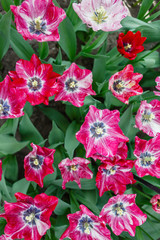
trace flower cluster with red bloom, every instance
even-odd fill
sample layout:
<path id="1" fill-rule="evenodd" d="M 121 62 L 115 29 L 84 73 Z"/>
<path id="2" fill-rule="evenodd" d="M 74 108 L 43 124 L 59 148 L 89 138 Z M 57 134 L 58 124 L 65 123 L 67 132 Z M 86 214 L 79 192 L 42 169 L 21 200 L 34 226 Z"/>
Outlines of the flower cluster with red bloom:
<path id="1" fill-rule="evenodd" d="M 136 124 L 135 127 L 140 129 L 141 130 L 145 133 L 152 137 L 156 136 L 157 133 L 160 133 L 160 100 L 159 102 L 156 98 L 149 103 L 147 103 L 146 99 L 145 101 L 141 101 L 141 103 L 140 107 L 137 112 L 135 119 Z"/>
<path id="2" fill-rule="evenodd" d="M 120 33 L 117 41 L 117 48 L 120 53 L 126 58 L 130 59 L 131 60 L 135 59 L 138 53 L 142 52 L 144 49 L 144 47 L 142 45 L 145 41 L 148 38 L 144 37 L 141 37 L 141 33 L 142 32 L 138 31 L 134 34 L 133 32 L 129 31 L 126 33 L 128 34 Z"/>
<path id="3" fill-rule="evenodd" d="M 78 240 L 82 239 L 87 240 L 111 240 L 110 233 L 110 232 L 105 225 L 105 224 L 99 217 L 94 215 L 86 206 L 82 205 L 80 205 L 80 207 L 81 211 L 79 211 L 73 214 L 68 214 L 67 217 L 69 221 L 70 225 L 62 235 L 60 238 L 60 240 L 64 239 L 65 238 L 69 238 L 73 240 Z"/>
<path id="4" fill-rule="evenodd" d="M 68 69 L 64 72 L 62 76 L 58 77 L 57 80 L 59 90 L 56 94 L 54 99 L 55 101 L 59 101 L 61 100 L 71 102 L 74 106 L 79 107 L 83 106 L 85 97 L 89 95 L 96 95 L 96 94 L 92 89 L 92 81 L 93 81 L 92 77 L 92 73 L 90 70 L 84 69 L 79 68 L 75 63 L 72 63 L 69 69 Z"/>
<path id="5" fill-rule="evenodd" d="M 85 148 L 86 152 L 86 158 L 91 157 L 95 154 L 98 154 L 107 157 L 113 157 L 117 152 L 118 146 L 120 142 L 126 142 L 130 140 L 125 136 L 124 135 L 118 124 L 120 117 L 119 119 L 120 114 L 118 110 L 115 110 L 111 111 L 107 109 L 101 110 L 98 109 L 94 106 L 90 106 L 89 111 L 85 117 L 85 121 L 81 127 L 79 132 L 76 133 L 76 136 L 77 140 L 83 144 Z"/>
<path id="6" fill-rule="evenodd" d="M 44 193 L 37 195 L 34 199 L 31 197 L 27 195 L 20 193 L 16 193 L 15 196 L 17 200 L 17 202 L 11 203 L 5 202 L 4 206 L 5 212 L 6 213 L 0 214 L 0 217 L 2 217 L 6 219 L 7 223 L 4 230 L 6 239 L 20 239 L 24 238 L 24 240 L 40 240 L 41 238 L 51 226 L 50 220 L 49 219 L 52 213 L 55 209 L 58 203 L 58 198 L 54 196 L 48 196 Z"/>
<path id="7" fill-rule="evenodd" d="M 65 186 L 65 184 L 70 181 L 75 181 L 81 189 L 81 185 L 80 178 L 92 179 L 91 178 L 93 177 L 93 173 L 92 172 L 87 165 L 91 162 L 86 159 L 78 157 L 76 157 L 71 160 L 68 158 L 65 159 L 61 161 L 58 165 L 59 168 L 61 172 L 63 180 L 62 187 L 63 189 L 67 188 Z"/>
<path id="8" fill-rule="evenodd" d="M 49 100 L 49 97 L 54 95 L 58 90 L 58 87 L 56 82 L 56 78 L 61 75 L 54 72 L 53 73 L 53 68 L 51 64 L 42 64 L 38 57 L 34 54 L 33 54 L 30 61 L 24 60 L 23 59 L 19 60 L 16 64 L 16 71 L 10 71 L 9 74 L 13 81 L 13 86 L 17 89 L 15 90 L 20 89 L 24 91 L 26 95 L 26 100 L 32 104 L 30 105 L 37 105 L 41 103 L 48 104 Z"/>
<path id="9" fill-rule="evenodd" d="M 58 31 L 58 27 L 60 23 L 66 16 L 65 12 L 62 8 L 57 7 L 53 4 L 52 0 L 26 0 L 19 6 L 17 6 L 11 5 L 11 10 L 15 16 L 15 20 L 17 31 L 22 35 L 25 40 L 29 39 L 30 40 L 35 39 L 40 42 L 51 41 L 59 41 L 60 37 Z"/>
<path id="10" fill-rule="evenodd" d="M 135 163 L 135 168 L 137 172 L 137 174 L 141 177 L 148 175 L 154 176 L 158 178 L 160 178 L 160 134 L 156 134 L 158 135 L 156 137 L 151 139 L 148 141 L 141 139 L 136 136 L 135 139 L 135 147 L 134 154 L 137 158 L 136 162 Z"/>
<path id="11" fill-rule="evenodd" d="M 126 104 L 130 103 L 128 102 L 129 98 L 133 96 L 142 94 L 143 93 L 143 89 L 141 88 L 139 84 L 138 84 L 143 77 L 143 75 L 138 73 L 134 73 L 134 71 L 133 66 L 129 64 L 121 71 L 114 74 L 109 80 L 109 88 L 115 97 Z"/>
<path id="12" fill-rule="evenodd" d="M 99 166 L 98 171 L 96 178 L 96 185 L 99 190 L 99 192 L 100 198 L 104 193 L 105 192 L 111 190 L 115 193 L 113 194 L 122 194 L 125 192 L 127 183 L 128 184 L 133 184 L 136 182 L 133 178 L 133 174 L 131 172 L 132 167 L 133 169 L 134 161 L 130 160 L 120 160 L 118 161 L 108 162 L 107 164 L 103 164 Z"/>
<path id="13" fill-rule="evenodd" d="M 135 200 L 136 194 L 124 194 L 122 195 L 118 195 L 110 198 L 107 204 L 105 204 L 101 211 L 100 216 L 104 222 L 110 226 L 112 230 L 116 235 L 120 235 L 123 231 L 128 231 L 131 236 L 135 236 L 135 232 L 136 226 L 140 226 L 141 225 L 146 221 L 147 217 L 147 215 L 142 212 L 135 203 Z"/>
<path id="14" fill-rule="evenodd" d="M 0 119 L 16 118 L 24 115 L 23 108 L 26 102 L 26 98 L 24 93 L 22 90 L 18 90 L 14 89 L 13 83 L 11 81 L 10 76 L 9 78 L 8 74 L 2 82 L 0 82 Z"/>
<path id="15" fill-rule="evenodd" d="M 150 201 L 150 202 L 152 205 L 153 210 L 158 213 L 160 214 L 160 194 L 156 194 L 158 195 L 153 196 L 151 200 Z"/>
<path id="16" fill-rule="evenodd" d="M 35 182 L 41 187 L 43 187 L 43 180 L 46 175 L 51 174 L 54 172 L 53 165 L 52 167 L 53 161 L 53 154 L 55 153 L 55 149 L 50 149 L 45 147 L 41 147 L 32 143 L 31 142 L 31 146 L 33 149 L 26 157 L 25 155 L 24 162 L 25 176 L 26 180 Z"/>

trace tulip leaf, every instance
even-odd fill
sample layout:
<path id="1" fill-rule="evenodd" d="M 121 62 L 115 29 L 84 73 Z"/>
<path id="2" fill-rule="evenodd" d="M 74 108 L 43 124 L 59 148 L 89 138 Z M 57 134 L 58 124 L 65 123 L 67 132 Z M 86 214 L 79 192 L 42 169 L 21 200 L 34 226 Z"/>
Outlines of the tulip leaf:
<path id="1" fill-rule="evenodd" d="M 11 21 L 11 17 L 12 15 L 10 10 L 9 13 L 8 11 L 5 15 L 4 14 L 0 20 L 0 60 L 1 60 L 8 50 L 10 41 L 10 29 Z"/>

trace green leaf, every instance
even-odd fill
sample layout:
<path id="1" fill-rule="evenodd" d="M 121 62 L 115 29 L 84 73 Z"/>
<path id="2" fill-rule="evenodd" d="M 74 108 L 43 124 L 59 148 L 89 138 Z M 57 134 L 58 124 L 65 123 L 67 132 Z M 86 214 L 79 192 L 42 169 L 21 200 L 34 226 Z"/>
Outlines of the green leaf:
<path id="1" fill-rule="evenodd" d="M 3 125 L 1 126 L 0 130 L 0 134 L 13 134 L 11 135 L 15 136 L 15 132 L 16 133 L 19 121 L 19 118 L 14 118 L 16 119 L 7 119 Z"/>
<path id="2" fill-rule="evenodd" d="M 143 19 L 145 14 L 146 14 L 146 13 L 150 8 L 152 5 L 154 0 L 143 0 L 139 11 L 138 16 L 139 19 Z"/>
<path id="3" fill-rule="evenodd" d="M 48 139 L 50 145 L 53 144 L 61 143 L 61 145 L 64 141 L 64 134 L 57 126 L 53 120 L 52 122 L 52 129 L 49 134 Z"/>
<path id="4" fill-rule="evenodd" d="M 134 138 L 136 134 L 139 130 L 135 128 L 134 127 L 134 121 L 132 111 L 133 107 L 131 104 L 123 114 L 120 120 L 119 125 L 122 130 L 125 136 L 126 135 L 130 140 L 130 141 L 134 140 Z"/>
<path id="5" fill-rule="evenodd" d="M 43 138 L 39 132 L 35 127 L 26 113 L 25 114 L 24 116 L 23 116 L 21 121 L 19 125 L 19 131 L 21 136 L 23 140 L 27 140 L 36 144 L 38 144 L 45 140 Z"/>
<path id="6" fill-rule="evenodd" d="M 54 120 L 57 125 L 60 129 L 62 129 L 63 132 L 65 132 L 69 124 L 69 122 L 67 118 L 62 114 L 56 110 L 52 108 L 46 107 L 40 107 L 40 109 L 50 120 Z"/>
<path id="7" fill-rule="evenodd" d="M 99 34 L 99 37 L 98 35 L 96 39 L 92 44 L 91 43 L 89 47 L 85 48 L 85 45 L 83 51 L 86 52 L 88 52 L 99 47 L 100 47 L 100 45 L 104 43 L 104 42 L 107 38 L 108 34 L 108 32 L 101 32 L 103 33 Z"/>
<path id="8" fill-rule="evenodd" d="M 13 1 L 11 0 L 0 0 L 0 2 L 3 8 L 6 12 L 10 10 L 10 5 L 13 5 Z"/>
<path id="9" fill-rule="evenodd" d="M 58 54 L 56 58 L 56 64 L 61 65 L 62 61 L 62 55 L 61 48 L 59 48 Z"/>
<path id="10" fill-rule="evenodd" d="M 148 26 L 148 23 L 145 23 L 145 22 L 130 16 L 128 16 L 122 20 L 121 23 L 122 26 L 127 29 L 135 29 L 141 26 Z"/>
<path id="11" fill-rule="evenodd" d="M 59 28 L 60 39 L 59 44 L 64 51 L 67 55 L 70 60 L 72 61 L 74 58 L 76 54 L 77 45 L 76 38 L 76 37 L 73 26 L 70 20 L 66 17 L 63 21 L 63 22 L 60 23 Z"/>
<path id="12" fill-rule="evenodd" d="M 77 121 L 73 121 L 68 127 L 66 133 L 64 146 L 68 154 L 70 159 L 74 158 L 73 157 L 74 151 L 79 144 L 80 144 L 78 140 L 77 140 L 75 136 L 76 132 L 78 132 L 78 131 L 80 127 L 76 122 Z"/>
<path id="13" fill-rule="evenodd" d="M 79 204 L 77 200 L 74 195 L 74 191 L 73 194 L 71 190 L 69 196 L 70 194 L 70 198 L 71 208 L 71 213 L 76 213 L 74 212 L 79 211 Z"/>
<path id="14" fill-rule="evenodd" d="M 54 211 L 56 215 L 61 215 L 65 214 L 68 209 L 69 207 L 70 209 L 70 205 L 60 199 L 58 199 L 58 205 L 57 205 L 55 210 Z"/>
<path id="15" fill-rule="evenodd" d="M 81 190 L 91 190 L 96 188 L 95 184 L 95 180 L 93 179 L 88 179 L 90 180 L 86 179 L 81 179 Z M 66 183 L 66 188 L 74 189 L 78 189 L 78 190 L 80 189 L 76 182 L 70 182 Z M 62 182 L 63 180 L 61 179 L 56 180 L 54 181 L 54 185 L 61 187 L 62 186 Z"/>
<path id="16" fill-rule="evenodd" d="M 22 35 L 18 33 L 15 29 L 11 28 L 11 32 L 10 41 L 11 46 L 14 51 L 19 57 L 21 59 L 30 60 L 31 56 L 34 54 L 34 50 L 33 49 L 28 42 L 23 39 Z"/>
<path id="17" fill-rule="evenodd" d="M 46 176 L 45 177 L 43 183 L 44 181 L 44 188 L 45 188 L 50 185 L 53 184 L 53 183 L 55 180 L 57 176 L 57 171 L 55 167 L 54 172 L 55 173 L 49 174 Z"/>
<path id="18" fill-rule="evenodd" d="M 24 178 L 14 183 L 12 187 L 12 195 L 14 196 L 15 193 L 20 192 L 26 194 L 27 194 L 28 189 L 30 184 L 30 181 L 28 181 Z"/>
<path id="19" fill-rule="evenodd" d="M 1 141 L 0 148 L 0 157 L 10 154 L 13 154 L 19 151 L 27 145 L 28 145 L 29 142 L 27 141 L 19 142 L 12 136 L 1 134 L 0 135 L 0 143 Z"/>
<path id="20" fill-rule="evenodd" d="M 142 232 L 141 228 L 137 226 L 136 229 L 136 236 L 135 234 L 136 239 L 140 240 L 144 240 L 143 232 Z"/>
<path id="21" fill-rule="evenodd" d="M 47 42 L 41 42 L 43 43 L 39 43 L 39 55 L 40 59 L 44 59 L 48 57 L 49 51 L 49 47 Z"/>
<path id="22" fill-rule="evenodd" d="M 10 10 L 9 12 L 2 16 L 1 20 L 0 21 L 0 37 L 1 35 L 0 40 L 0 60 L 1 60 L 8 50 L 10 41 L 10 29 L 11 21 L 11 17 L 12 15 Z"/>
<path id="23" fill-rule="evenodd" d="M 0 218 L 0 235 L 1 237 L 4 233 L 4 229 L 6 225 L 6 220 L 2 218 Z"/>
<path id="24" fill-rule="evenodd" d="M 17 156 L 11 155 L 7 156 L 3 161 L 3 169 L 5 169 L 5 177 L 9 180 L 13 181 L 17 181 L 18 177 L 18 165 L 16 157 Z"/>

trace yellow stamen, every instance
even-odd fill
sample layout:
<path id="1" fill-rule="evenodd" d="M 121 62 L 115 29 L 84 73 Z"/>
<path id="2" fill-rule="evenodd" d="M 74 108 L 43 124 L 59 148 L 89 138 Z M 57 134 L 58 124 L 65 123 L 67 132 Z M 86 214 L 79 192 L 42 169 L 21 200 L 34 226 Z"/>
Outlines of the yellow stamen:
<path id="1" fill-rule="evenodd" d="M 154 119 L 154 114 L 152 113 L 150 114 L 143 114 L 143 118 L 148 121 L 152 121 L 150 120 Z"/>
<path id="2" fill-rule="evenodd" d="M 120 207 L 117 207 L 116 210 L 118 215 L 123 215 L 123 211 L 124 212 Z"/>
<path id="3" fill-rule="evenodd" d="M 35 166 L 39 165 L 39 162 L 37 158 L 36 158 L 33 163 L 35 164 L 33 165 L 37 165 Z"/>
<path id="4" fill-rule="evenodd" d="M 103 134 L 103 129 L 99 127 L 98 126 L 95 130 L 96 134 L 101 135 L 99 134 Z"/>
<path id="5" fill-rule="evenodd" d="M 37 87 L 38 85 L 38 83 L 35 79 L 32 83 L 33 88 L 34 87 Z"/>
<path id="6" fill-rule="evenodd" d="M 122 87 L 124 86 L 122 82 L 119 82 L 116 86 L 117 90 L 118 89 L 124 88 Z"/>
<path id="7" fill-rule="evenodd" d="M 86 222 L 84 224 L 84 230 L 85 228 L 84 232 L 88 234 L 90 234 L 89 224 Z"/>
<path id="8" fill-rule="evenodd" d="M 110 170 L 110 174 L 113 174 L 111 175 L 115 174 L 116 170 L 112 168 Z"/>
<path id="9" fill-rule="evenodd" d="M 71 168 L 72 171 L 77 171 L 77 166 L 76 165 L 72 165 Z"/>
<path id="10" fill-rule="evenodd" d="M 0 113 L 1 115 L 4 109 L 2 104 L 0 104 Z"/>
<path id="11" fill-rule="evenodd" d="M 124 45 L 124 49 L 127 50 L 131 48 L 132 46 L 132 45 L 128 43 L 125 47 Z"/>
<path id="12" fill-rule="evenodd" d="M 29 222 L 33 221 L 35 217 L 35 215 L 36 214 L 32 213 L 30 215 L 25 217 L 25 219 Z"/>
<path id="13" fill-rule="evenodd" d="M 34 20 L 36 25 L 36 27 L 35 25 L 36 30 L 41 30 L 41 26 L 40 26 L 42 22 L 41 18 L 40 17 L 36 17 L 38 18 L 34 18 L 36 19 Z"/>
<path id="14" fill-rule="evenodd" d="M 69 85 L 70 88 L 75 88 L 76 86 L 75 82 L 73 80 Z"/>
<path id="15" fill-rule="evenodd" d="M 155 161 L 155 157 L 154 156 L 150 156 L 150 157 L 147 156 L 143 158 L 143 161 L 146 162 L 154 162 Z"/>
<path id="16" fill-rule="evenodd" d="M 160 199 L 158 199 L 157 202 L 157 208 L 160 208 Z"/>
<path id="17" fill-rule="evenodd" d="M 97 10 L 95 11 L 93 16 L 92 19 L 99 24 L 103 22 L 105 22 L 105 20 L 109 17 L 105 14 L 107 14 L 105 9 L 102 5 L 99 9 L 95 9 Z"/>

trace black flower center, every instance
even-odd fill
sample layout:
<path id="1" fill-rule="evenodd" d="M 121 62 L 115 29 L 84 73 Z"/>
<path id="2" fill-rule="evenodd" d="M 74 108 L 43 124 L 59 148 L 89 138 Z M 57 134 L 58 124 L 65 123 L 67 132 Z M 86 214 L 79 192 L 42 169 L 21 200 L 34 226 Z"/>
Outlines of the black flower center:
<path id="1" fill-rule="evenodd" d="M 148 167 L 149 166 L 154 162 L 155 158 L 152 154 L 151 156 L 151 153 L 145 152 L 146 153 L 141 153 L 140 155 L 141 161 L 141 165 L 145 167 Z"/>
<path id="2" fill-rule="evenodd" d="M 78 87 L 78 82 L 75 80 L 71 78 L 69 78 L 65 83 L 65 87 L 67 91 L 72 92 L 76 91 Z"/>
<path id="3" fill-rule="evenodd" d="M 90 234 L 91 230 L 93 227 L 93 221 L 90 217 L 86 216 L 82 216 L 82 217 L 79 221 L 78 228 L 79 226 L 79 228 L 83 233 Z"/>
<path id="4" fill-rule="evenodd" d="M 30 225 L 36 225 L 36 224 L 35 220 L 40 218 L 40 212 L 42 211 L 34 206 L 31 206 L 29 209 L 23 212 L 23 220 Z"/>
<path id="5" fill-rule="evenodd" d="M 99 138 L 103 136 L 105 133 L 106 132 L 104 123 L 102 122 L 97 122 L 93 123 L 93 124 L 90 129 L 90 131 L 92 135 L 91 137 Z"/>
<path id="6" fill-rule="evenodd" d="M 145 110 L 144 109 L 144 113 L 142 115 L 142 122 L 151 122 L 154 118 L 154 114 L 149 111 Z"/>
<path id="7" fill-rule="evenodd" d="M 9 115 L 10 106 L 8 104 L 7 100 L 0 99 L 0 116 L 5 116 Z"/>
<path id="8" fill-rule="evenodd" d="M 124 91 L 124 84 L 122 80 L 116 80 L 115 82 L 114 80 L 113 87 L 113 88 L 116 92 L 121 93 L 122 91 L 123 89 Z"/>
<path id="9" fill-rule="evenodd" d="M 108 175 L 114 175 L 116 172 L 116 166 L 114 166 L 109 169 L 103 169 L 103 171 L 106 175 L 110 176 Z"/>
<path id="10" fill-rule="evenodd" d="M 37 77 L 32 77 L 34 78 L 30 78 L 27 85 L 28 85 L 28 86 L 31 91 L 37 91 L 42 87 L 41 80 L 41 79 Z"/>
<path id="11" fill-rule="evenodd" d="M 123 216 L 125 211 L 125 209 L 123 205 L 123 203 L 118 203 L 114 205 L 113 204 L 112 210 L 115 214 L 117 216 Z"/>
<path id="12" fill-rule="evenodd" d="M 129 43 L 123 43 L 125 51 L 128 52 L 130 52 L 132 49 L 132 45 Z"/>
<path id="13" fill-rule="evenodd" d="M 36 157 L 33 157 L 28 160 L 30 160 L 29 163 L 30 161 L 30 166 L 35 169 L 37 169 L 41 168 L 42 163 L 43 165 L 44 157 L 40 155 L 36 155 Z"/>
<path id="14" fill-rule="evenodd" d="M 34 34 L 40 35 L 41 34 L 45 34 L 46 28 L 47 30 L 46 22 L 44 21 L 39 17 L 35 18 L 32 22 L 31 20 L 29 27 L 29 31 Z"/>

